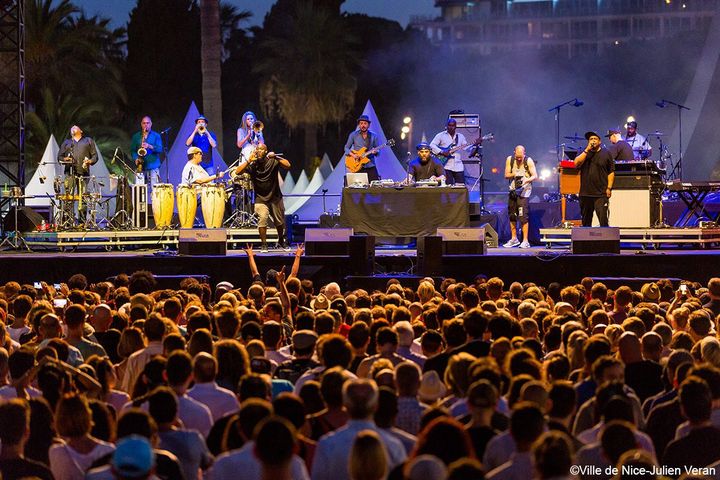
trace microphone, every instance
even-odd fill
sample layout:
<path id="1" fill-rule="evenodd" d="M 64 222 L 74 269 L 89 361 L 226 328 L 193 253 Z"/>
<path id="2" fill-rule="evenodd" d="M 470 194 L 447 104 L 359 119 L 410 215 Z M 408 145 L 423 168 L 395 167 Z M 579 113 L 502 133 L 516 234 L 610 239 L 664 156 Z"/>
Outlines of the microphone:
<path id="1" fill-rule="evenodd" d="M 97 184 L 101 187 L 105 187 L 105 186 L 104 182 L 98 181 Z"/>
<path id="2" fill-rule="evenodd" d="M 171 132 L 172 127 L 170 127 L 172 126 L 168 127 L 159 133 L 162 135 L 167 134 L 170 130 Z"/>
<path id="3" fill-rule="evenodd" d="M 660 108 L 664 108 L 668 105 L 667 104 L 665 100 L 660 100 L 662 101 L 656 102 L 656 106 Z"/>
<path id="4" fill-rule="evenodd" d="M 115 148 L 114 154 L 112 158 L 111 163 L 112 164 L 114 164 L 116 160 L 118 152 L 118 151 L 120 147 L 119 146 Z"/>
<path id="5" fill-rule="evenodd" d="M 573 104 L 574 107 L 579 107 L 585 104 L 584 103 L 584 102 L 576 98 Z"/>

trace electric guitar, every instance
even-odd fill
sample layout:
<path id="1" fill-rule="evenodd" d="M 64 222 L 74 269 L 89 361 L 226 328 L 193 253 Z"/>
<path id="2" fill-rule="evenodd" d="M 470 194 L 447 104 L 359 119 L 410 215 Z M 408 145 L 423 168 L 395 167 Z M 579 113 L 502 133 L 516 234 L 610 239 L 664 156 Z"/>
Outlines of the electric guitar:
<path id="1" fill-rule="evenodd" d="M 472 144 L 467 144 L 467 143 L 453 147 L 447 147 L 441 150 L 441 152 L 437 153 L 436 156 L 440 161 L 443 166 L 449 161 L 458 150 L 464 149 L 471 146 L 475 146 L 480 144 L 486 140 L 494 140 L 494 133 L 489 133 L 480 138 L 476 139 Z"/>
<path id="2" fill-rule="evenodd" d="M 372 149 L 368 150 L 367 147 L 363 147 L 357 150 L 352 150 L 350 151 L 357 156 L 347 155 L 345 158 L 345 164 L 348 172 L 353 173 L 359 172 L 364 164 L 368 163 L 370 160 L 367 156 L 375 154 L 385 147 L 393 147 L 395 143 L 394 139 L 390 139 L 383 145 L 381 145 Z"/>

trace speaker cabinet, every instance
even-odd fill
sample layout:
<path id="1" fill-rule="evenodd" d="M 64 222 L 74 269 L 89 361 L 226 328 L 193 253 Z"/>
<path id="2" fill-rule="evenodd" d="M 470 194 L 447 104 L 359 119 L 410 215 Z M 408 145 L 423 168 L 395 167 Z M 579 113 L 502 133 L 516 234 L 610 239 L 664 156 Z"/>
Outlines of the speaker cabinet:
<path id="1" fill-rule="evenodd" d="M 430 236 L 418 237 L 417 242 L 417 273 L 424 276 L 431 276 L 440 275 L 442 269 L 443 241 L 442 236 Z"/>
<path id="2" fill-rule="evenodd" d="M 308 255 L 349 255 L 349 246 L 350 238 L 353 234 L 353 228 L 309 228 L 305 230 L 305 250 Z"/>
<path id="3" fill-rule="evenodd" d="M 620 229 L 616 227 L 576 227 L 571 230 L 572 254 L 620 253 Z"/>
<path id="4" fill-rule="evenodd" d="M 18 226 L 17 230 L 21 232 L 31 232 L 37 230 L 42 223 L 43 217 L 28 206 L 11 207 L 3 220 L 3 232 L 15 231 L 15 213 L 17 208 L 17 222 Z"/>
<path id="5" fill-rule="evenodd" d="M 489 248 L 498 248 L 499 244 L 499 239 L 498 234 L 494 227 L 489 223 L 485 223 L 480 226 L 485 229 L 485 245 Z"/>
<path id="6" fill-rule="evenodd" d="M 227 249 L 227 231 L 224 229 L 179 229 L 179 241 L 178 252 L 183 255 L 226 255 Z"/>
<path id="7" fill-rule="evenodd" d="M 364 235 L 351 235 L 349 239 L 349 247 L 350 265 L 353 275 L 368 276 L 374 274 L 375 254 L 375 237 Z"/>
<path id="8" fill-rule="evenodd" d="M 454 228 L 442 227 L 437 229 L 437 235 L 443 239 L 443 247 L 442 252 L 446 255 L 485 255 L 487 250 L 485 228 Z"/>

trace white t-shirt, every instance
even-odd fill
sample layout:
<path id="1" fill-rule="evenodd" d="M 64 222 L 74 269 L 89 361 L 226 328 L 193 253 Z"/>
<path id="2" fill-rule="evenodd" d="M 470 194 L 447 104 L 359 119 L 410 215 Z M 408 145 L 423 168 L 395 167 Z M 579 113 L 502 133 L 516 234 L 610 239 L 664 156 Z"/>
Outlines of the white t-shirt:
<path id="1" fill-rule="evenodd" d="M 14 328 L 9 326 L 7 327 L 7 331 L 9 332 L 11 339 L 15 341 L 15 342 L 19 342 L 20 340 L 20 336 L 26 333 L 31 331 L 31 329 L 26 325 L 23 326 L 19 328 Z"/>
<path id="2" fill-rule="evenodd" d="M 207 172 L 198 164 L 194 164 L 192 161 L 188 161 L 183 169 L 181 179 L 181 183 L 188 186 L 192 185 L 193 181 L 200 179 L 208 178 L 209 176 Z"/>
<path id="3" fill-rule="evenodd" d="M 97 445 L 90 452 L 83 454 L 78 452 L 65 443 L 53 445 L 49 451 L 50 468 L 56 480 L 83 480 L 87 471 L 96 460 L 109 454 L 115 451 L 115 447 L 113 444 L 96 439 Z"/>

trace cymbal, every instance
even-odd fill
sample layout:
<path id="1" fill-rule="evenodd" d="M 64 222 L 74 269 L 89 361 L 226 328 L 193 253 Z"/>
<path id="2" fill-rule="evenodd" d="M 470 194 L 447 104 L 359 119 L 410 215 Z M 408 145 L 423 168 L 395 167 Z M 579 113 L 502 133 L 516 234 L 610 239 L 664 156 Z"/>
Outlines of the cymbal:
<path id="1" fill-rule="evenodd" d="M 584 137 L 575 135 L 576 136 L 564 136 L 564 138 L 568 140 L 575 141 L 584 140 Z"/>
<path id="2" fill-rule="evenodd" d="M 657 136 L 657 137 L 661 136 L 665 136 L 666 134 L 658 130 L 656 130 L 656 131 L 649 134 L 649 136 Z"/>

